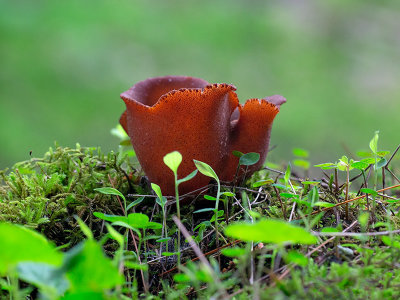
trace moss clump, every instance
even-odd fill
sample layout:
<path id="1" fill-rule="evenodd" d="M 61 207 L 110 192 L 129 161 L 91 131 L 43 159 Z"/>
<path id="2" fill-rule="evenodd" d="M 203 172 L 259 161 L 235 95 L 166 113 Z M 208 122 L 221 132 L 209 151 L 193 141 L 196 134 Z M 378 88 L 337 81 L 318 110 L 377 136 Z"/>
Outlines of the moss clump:
<path id="1" fill-rule="evenodd" d="M 93 219 L 93 211 L 99 211 L 113 213 L 121 213 L 121 207 L 116 198 L 96 192 L 95 188 L 111 186 L 126 194 L 135 192 L 141 188 L 137 185 L 133 185 L 132 182 L 137 182 L 137 173 L 131 163 L 132 151 L 104 154 L 97 148 L 84 148 L 77 144 L 76 149 L 56 146 L 55 149 L 51 148 L 41 159 L 33 158 L 31 160 L 18 163 L 9 170 L 0 171 L 0 221 L 6 221 L 21 224 L 39 230 L 51 239 L 60 244 L 70 243 L 74 244 L 82 238 L 79 230 L 75 230 L 76 224 L 73 215 L 79 215 L 95 232 L 101 229 L 93 223 L 100 222 Z"/>

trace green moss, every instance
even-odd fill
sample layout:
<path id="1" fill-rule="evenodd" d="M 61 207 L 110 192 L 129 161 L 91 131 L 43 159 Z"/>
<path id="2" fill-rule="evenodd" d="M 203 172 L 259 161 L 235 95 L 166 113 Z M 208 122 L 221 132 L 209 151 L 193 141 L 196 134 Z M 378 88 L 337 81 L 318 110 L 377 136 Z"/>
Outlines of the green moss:
<path id="1" fill-rule="evenodd" d="M 75 149 L 63 147 L 50 148 L 43 158 L 32 158 L 31 160 L 18 163 L 9 170 L 5 170 L 0 173 L 2 180 L 0 187 L 0 221 L 6 221 L 20 224 L 40 230 L 50 238 L 63 244 L 73 236 L 70 232 L 74 230 L 75 223 L 71 217 L 76 214 L 86 221 L 93 231 L 97 230 L 93 223 L 92 212 L 97 211 L 120 213 L 121 208 L 115 197 L 104 195 L 94 191 L 95 188 L 111 186 L 116 188 L 125 194 L 131 193 L 141 187 L 133 186 L 127 179 L 128 175 L 135 178 L 136 172 L 129 160 L 132 152 L 111 153 L 104 155 L 99 148 L 83 148 L 78 145 Z"/>

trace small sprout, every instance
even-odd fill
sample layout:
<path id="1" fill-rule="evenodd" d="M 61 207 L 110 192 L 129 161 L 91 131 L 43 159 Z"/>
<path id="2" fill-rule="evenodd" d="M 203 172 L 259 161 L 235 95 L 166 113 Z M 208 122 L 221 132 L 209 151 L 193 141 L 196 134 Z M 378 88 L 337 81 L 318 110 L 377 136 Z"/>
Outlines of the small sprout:
<path id="1" fill-rule="evenodd" d="M 369 144 L 369 146 L 371 150 L 374 153 L 372 154 L 377 154 L 378 150 L 378 143 L 379 135 L 379 131 L 376 131 L 373 138 L 371 140 Z"/>

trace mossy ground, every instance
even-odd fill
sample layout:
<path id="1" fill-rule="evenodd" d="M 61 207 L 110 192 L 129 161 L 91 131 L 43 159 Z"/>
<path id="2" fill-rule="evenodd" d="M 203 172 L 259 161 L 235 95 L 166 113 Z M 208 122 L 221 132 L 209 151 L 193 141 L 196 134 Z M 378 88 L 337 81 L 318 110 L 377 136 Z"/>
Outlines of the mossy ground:
<path id="1" fill-rule="evenodd" d="M 369 179 L 360 175 L 352 181 L 352 188 L 346 197 L 345 180 L 335 185 L 337 179 L 329 175 L 318 183 L 301 183 L 299 174 L 264 169 L 239 186 L 224 185 L 225 194 L 220 209 L 224 211 L 219 218 L 220 233 L 227 224 L 246 218 L 249 213 L 255 218 L 276 218 L 289 220 L 316 232 L 327 232 L 327 236 L 321 234 L 319 246 L 288 246 L 283 253 L 294 250 L 307 258 L 305 264 L 289 260 L 281 253 L 277 255 L 268 245 L 254 244 L 251 252 L 246 243 L 238 243 L 221 235 L 219 242 L 220 247 L 237 244 L 247 251 L 245 255 L 234 257 L 221 255 L 217 249 L 211 212 L 193 213 L 197 209 L 215 205 L 212 201 L 203 200 L 203 194 L 188 199 L 182 210 L 182 222 L 191 233 L 201 250 L 211 261 L 218 273 L 224 290 L 237 300 L 258 297 L 265 299 L 371 299 L 400 297 L 400 239 L 397 234 L 399 227 L 399 189 L 394 189 L 390 196 L 377 195 L 374 205 L 363 197 L 348 204 L 330 208 L 346 198 L 350 199 L 359 195 L 359 187 Z M 77 145 L 75 149 L 56 146 L 48 151 L 43 158 L 18 163 L 9 170 L 1 171 L 2 181 L 0 188 L 0 221 L 22 224 L 41 232 L 58 246 L 69 249 L 85 238 L 74 217 L 76 215 L 88 225 L 98 241 L 107 233 L 103 221 L 93 216 L 94 211 L 113 215 L 124 215 L 122 203 L 115 196 L 98 193 L 95 188 L 113 187 L 126 196 L 129 204 L 136 200 L 138 204 L 130 208 L 132 212 L 140 212 L 149 216 L 151 221 L 162 223 L 162 214 L 153 194 L 143 178 L 132 151 L 111 152 L 106 155 L 96 148 L 84 148 Z M 140 294 L 144 298 L 160 297 L 165 298 L 208 298 L 219 289 L 205 289 L 210 285 L 202 275 L 200 265 L 191 263 L 183 267 L 182 276 L 175 277 L 176 256 L 159 258 L 160 251 L 166 251 L 151 237 L 161 235 L 160 230 L 146 230 L 147 238 L 142 245 L 142 260 L 149 268 L 145 276 L 149 289 L 145 293 L 141 276 L 129 277 L 131 281 L 124 290 L 130 297 Z M 170 236 L 169 249 L 174 247 L 177 228 L 171 218 L 176 212 L 175 205 L 167 204 L 167 222 Z M 396 168 L 389 166 L 392 176 L 377 178 L 387 186 L 397 183 Z M 181 249 L 184 261 L 197 258 L 189 245 L 183 242 Z M 116 242 L 108 242 L 103 246 L 108 256 L 112 257 L 117 247 Z M 339 234 L 347 228 L 352 233 L 369 232 L 371 236 L 348 236 Z M 250 279 L 251 269 L 263 260 L 258 277 Z M 207 194 L 214 195 L 214 186 L 210 184 Z M 127 251 L 135 251 L 131 241 L 127 246 Z M 331 231 L 337 232 L 337 236 L 328 236 Z"/>

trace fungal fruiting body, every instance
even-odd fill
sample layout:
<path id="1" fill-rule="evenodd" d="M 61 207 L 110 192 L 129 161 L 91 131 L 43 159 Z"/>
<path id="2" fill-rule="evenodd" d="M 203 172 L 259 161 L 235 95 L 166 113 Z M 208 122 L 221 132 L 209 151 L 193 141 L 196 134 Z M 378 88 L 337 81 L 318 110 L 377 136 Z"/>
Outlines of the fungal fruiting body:
<path id="1" fill-rule="evenodd" d="M 179 151 L 184 157 L 178 171 L 178 178 L 183 178 L 195 170 L 194 159 L 207 163 L 212 167 L 222 181 L 232 181 L 235 175 L 239 159 L 231 153 L 235 150 L 243 153 L 256 152 L 260 154 L 260 161 L 248 169 L 246 175 L 250 175 L 262 166 L 267 155 L 272 123 L 281 105 L 286 101 L 284 97 L 278 95 L 261 99 L 250 99 L 244 105 L 240 105 L 233 85 L 225 84 L 210 84 L 202 79 L 182 76 L 168 76 L 147 79 L 136 84 L 121 95 L 126 105 L 126 110 L 120 118 L 120 122 L 130 138 L 140 164 L 150 181 L 159 185 L 164 195 L 174 195 L 174 175 L 163 162 L 163 157 L 173 151 Z M 192 180 L 182 183 L 179 187 L 180 193 L 184 194 L 205 186 L 209 183 L 210 178 L 198 173 Z"/>

